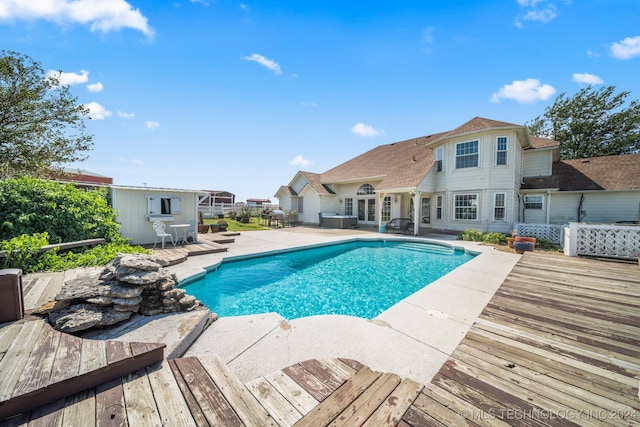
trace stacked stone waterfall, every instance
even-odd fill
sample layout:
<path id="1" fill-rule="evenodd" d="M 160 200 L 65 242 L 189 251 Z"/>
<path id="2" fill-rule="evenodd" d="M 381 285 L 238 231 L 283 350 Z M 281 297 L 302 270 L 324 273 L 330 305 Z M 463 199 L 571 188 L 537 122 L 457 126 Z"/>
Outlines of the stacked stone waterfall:
<path id="1" fill-rule="evenodd" d="M 49 314 L 49 322 L 58 330 L 65 332 L 74 332 L 83 331 L 91 328 L 111 325 L 127 320 L 135 313 L 149 316 L 180 311 L 189 311 L 203 307 L 193 296 L 187 295 L 184 289 L 176 288 L 177 279 L 164 268 L 164 261 L 149 255 L 137 254 L 121 254 L 99 273 L 70 280 L 64 283 L 59 294 L 55 297 L 55 301 L 35 311 L 41 314 Z"/>

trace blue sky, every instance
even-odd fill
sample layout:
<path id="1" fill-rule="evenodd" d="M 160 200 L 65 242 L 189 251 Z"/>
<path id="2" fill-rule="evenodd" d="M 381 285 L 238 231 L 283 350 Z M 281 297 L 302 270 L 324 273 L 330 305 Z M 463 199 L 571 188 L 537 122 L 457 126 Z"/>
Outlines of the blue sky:
<path id="1" fill-rule="evenodd" d="M 3 49 L 18 51 L 39 61 L 44 69 L 58 72 L 81 102 L 92 110 L 86 131 L 94 135 L 94 147 L 85 162 L 70 165 L 112 177 L 115 184 L 177 188 L 233 191 L 239 199 L 272 197 L 280 185 L 288 184 L 298 169 L 321 173 L 378 145 L 453 129 L 476 116 L 523 124 L 542 114 L 560 92 L 571 95 L 587 85 L 615 85 L 618 91 L 631 91 L 630 99 L 640 99 L 640 2 L 636 0 L 503 0 L 442 2 L 430 1 L 326 1 L 133 0 L 0 0 L 0 37 Z"/>

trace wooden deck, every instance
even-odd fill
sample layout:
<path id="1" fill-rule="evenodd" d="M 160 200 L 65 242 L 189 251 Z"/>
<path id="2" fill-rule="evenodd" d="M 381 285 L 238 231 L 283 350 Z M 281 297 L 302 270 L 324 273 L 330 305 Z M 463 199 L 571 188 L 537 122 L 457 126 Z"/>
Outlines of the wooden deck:
<path id="1" fill-rule="evenodd" d="M 70 395 L 156 363 L 162 360 L 164 344 L 142 343 L 130 343 L 118 341 L 96 341 L 83 339 L 56 331 L 44 319 L 37 318 L 13 323 L 0 328 L 0 420 L 35 408 L 66 395 Z"/>
<path id="2" fill-rule="evenodd" d="M 241 234 L 236 232 L 221 232 L 217 233 L 198 233 L 198 242 L 184 245 L 179 245 L 173 246 L 169 244 L 163 249 L 158 246 L 153 250 L 151 245 L 146 245 L 155 254 L 165 259 L 169 265 L 173 265 L 185 261 L 187 257 L 223 252 L 228 251 L 225 245 L 234 243 L 235 239 L 234 236 Z"/>
<path id="3" fill-rule="evenodd" d="M 342 359 L 313 360 L 299 363 L 242 385 L 216 355 L 210 355 L 170 360 L 124 376 L 119 379 L 59 400 L 0 424 L 4 425 L 170 425 L 174 426 L 241 425 L 317 426 L 334 425 L 462 426 L 553 425 L 601 426 L 606 425 L 640 425 L 640 270 L 634 265 L 580 259 L 535 252 L 524 255 L 454 352 L 429 384 L 422 385 L 391 373 L 375 372 L 355 361 Z"/>

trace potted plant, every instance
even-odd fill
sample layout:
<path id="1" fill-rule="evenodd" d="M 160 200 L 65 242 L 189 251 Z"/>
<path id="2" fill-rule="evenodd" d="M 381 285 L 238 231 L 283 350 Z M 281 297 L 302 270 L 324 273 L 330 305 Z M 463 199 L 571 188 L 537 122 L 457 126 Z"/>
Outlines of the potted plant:
<path id="1" fill-rule="evenodd" d="M 227 231 L 228 224 L 224 219 L 219 221 L 218 222 L 217 226 L 218 224 L 219 231 Z"/>
<path id="2" fill-rule="evenodd" d="M 513 245 L 515 238 L 517 235 L 515 228 L 513 231 L 512 229 L 511 237 L 507 237 L 507 241 L 509 249 L 514 247 Z"/>
<path id="3" fill-rule="evenodd" d="M 220 223 L 214 223 L 210 224 L 210 229 L 212 233 L 214 233 L 220 231 L 219 224 Z"/>
<path id="4" fill-rule="evenodd" d="M 202 233 L 204 234 L 208 233 L 209 229 L 209 225 L 207 224 L 198 224 L 197 229 L 198 229 L 198 233 Z"/>

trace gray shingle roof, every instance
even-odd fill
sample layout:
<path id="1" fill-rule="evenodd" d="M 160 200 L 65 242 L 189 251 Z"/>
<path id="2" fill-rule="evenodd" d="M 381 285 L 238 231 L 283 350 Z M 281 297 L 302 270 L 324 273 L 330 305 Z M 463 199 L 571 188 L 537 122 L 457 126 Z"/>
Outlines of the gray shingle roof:
<path id="1" fill-rule="evenodd" d="M 379 146 L 371 150 L 329 170 L 321 175 L 322 182 L 327 184 L 340 183 L 369 179 L 383 179 L 380 183 L 376 185 L 376 190 L 383 190 L 409 188 L 415 188 L 428 172 L 434 162 L 432 149 L 425 146 L 429 141 L 443 134 L 426 136 Z"/>
<path id="2" fill-rule="evenodd" d="M 553 173 L 552 177 L 528 178 L 524 179 L 523 189 L 558 189 L 562 191 L 616 190 L 627 190 L 640 189 L 640 154 L 623 155 L 599 157 L 586 159 L 566 160 L 553 163 Z"/>

